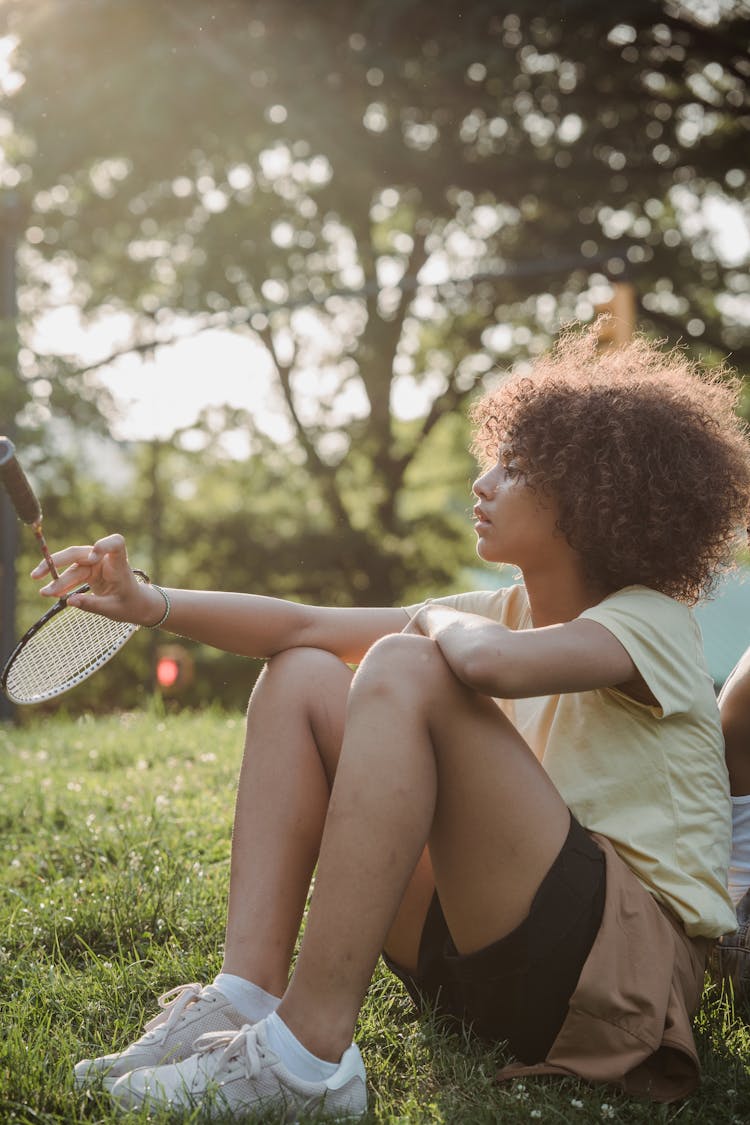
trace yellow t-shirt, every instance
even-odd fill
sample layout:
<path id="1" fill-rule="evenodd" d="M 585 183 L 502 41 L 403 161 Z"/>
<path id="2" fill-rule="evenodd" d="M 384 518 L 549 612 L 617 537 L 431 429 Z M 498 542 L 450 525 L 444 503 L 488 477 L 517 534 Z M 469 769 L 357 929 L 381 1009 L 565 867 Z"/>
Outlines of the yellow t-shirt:
<path id="1" fill-rule="evenodd" d="M 659 706 L 639 703 L 614 689 L 496 701 L 537 756 L 576 818 L 588 829 L 607 836 L 644 886 L 681 919 L 689 936 L 716 937 L 737 927 L 727 888 L 731 835 L 731 805 L 720 720 L 712 680 L 706 668 L 700 631 L 688 607 L 641 585 L 622 589 L 580 615 L 606 627 L 624 646 Z M 532 628 L 530 609 L 523 584 L 494 591 L 482 591 L 434 599 L 437 603 L 486 617 L 513 629 Z M 411 616 L 420 606 L 406 607 Z"/>

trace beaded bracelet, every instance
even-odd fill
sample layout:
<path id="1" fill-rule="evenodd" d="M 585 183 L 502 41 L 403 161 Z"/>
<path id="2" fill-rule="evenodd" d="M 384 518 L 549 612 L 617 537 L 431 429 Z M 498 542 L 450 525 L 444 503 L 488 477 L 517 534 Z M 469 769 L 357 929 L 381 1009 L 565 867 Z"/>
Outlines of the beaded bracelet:
<path id="1" fill-rule="evenodd" d="M 157 589 L 163 597 L 165 602 L 165 609 L 162 617 L 155 624 L 145 627 L 152 629 L 158 628 L 164 625 L 170 615 L 171 609 L 171 601 L 165 589 L 151 582 L 152 588 Z"/>

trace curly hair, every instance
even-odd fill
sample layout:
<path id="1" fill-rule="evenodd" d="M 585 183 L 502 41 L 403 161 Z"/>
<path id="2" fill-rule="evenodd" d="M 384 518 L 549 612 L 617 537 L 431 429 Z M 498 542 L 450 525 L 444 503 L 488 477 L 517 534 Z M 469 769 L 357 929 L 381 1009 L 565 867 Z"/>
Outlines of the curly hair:
<path id="1" fill-rule="evenodd" d="M 598 351 L 596 325 L 584 331 L 565 331 L 549 354 L 538 359 L 530 375 L 513 374 L 474 404 L 471 415 L 476 427 L 472 450 L 486 467 L 501 457 L 518 465 L 531 489 L 554 498 L 559 511 L 558 526 L 583 563 L 587 578 L 608 593 L 631 584 L 643 584 L 692 605 L 712 592 L 721 573 L 732 565 L 734 553 L 747 528 L 750 496 L 750 447 L 746 427 L 736 413 L 739 381 L 725 369 L 703 372 L 679 350 L 666 353 L 641 337 L 616 351 Z"/>

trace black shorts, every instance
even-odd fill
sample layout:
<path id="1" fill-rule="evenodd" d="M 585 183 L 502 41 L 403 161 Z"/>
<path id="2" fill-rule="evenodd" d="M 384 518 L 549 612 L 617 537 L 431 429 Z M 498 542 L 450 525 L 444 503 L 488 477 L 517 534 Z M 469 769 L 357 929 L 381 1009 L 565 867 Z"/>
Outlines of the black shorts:
<path id="1" fill-rule="evenodd" d="M 527 1064 L 544 1060 L 565 1019 L 570 998 L 600 926 L 605 898 L 605 863 L 602 851 L 573 816 L 565 843 L 537 891 L 526 919 L 512 932 L 484 949 L 463 956 L 457 953 L 436 892 L 428 910 L 420 943 L 417 972 L 413 975 L 383 956 L 388 967 L 401 979 L 418 1008 L 471 1025 L 480 1036 L 495 1042 L 507 1040 L 515 1056 Z"/>

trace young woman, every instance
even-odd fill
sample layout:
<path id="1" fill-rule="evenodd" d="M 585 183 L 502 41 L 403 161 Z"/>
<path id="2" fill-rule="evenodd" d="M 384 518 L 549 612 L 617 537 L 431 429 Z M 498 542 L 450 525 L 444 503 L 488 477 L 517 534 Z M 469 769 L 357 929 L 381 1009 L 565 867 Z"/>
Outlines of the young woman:
<path id="1" fill-rule="evenodd" d="M 354 1116 L 366 1108 L 365 1072 L 353 1038 L 358 1013 L 380 951 L 414 997 L 510 1046 L 520 1062 L 503 1073 L 573 1073 L 667 1101 L 682 1096 L 698 1082 L 698 1064 L 690 1026 L 712 942 L 736 924 L 726 885 L 731 815 L 719 714 L 690 605 L 706 593 L 746 524 L 750 471 L 747 439 L 734 413 L 736 387 L 725 377 L 702 378 L 684 357 L 638 342 L 616 352 L 599 354 L 593 334 L 566 335 L 529 376 L 510 376 L 475 408 L 476 448 L 484 468 L 474 485 L 477 550 L 484 561 L 516 564 L 523 581 L 506 590 L 459 595 L 398 609 L 325 609 L 255 596 L 141 587 L 134 581 L 120 535 L 56 555 L 63 576 L 42 591 L 54 597 L 87 580 L 93 589 L 71 603 L 268 661 L 250 702 L 233 842 L 226 948 L 222 972 L 212 986 L 185 986 L 131 1048 L 77 1065 L 78 1081 L 104 1075 L 119 1106 L 216 1104 L 236 1110 L 273 1102 Z M 316 885 L 294 973 L 288 972 L 315 863 Z"/>

